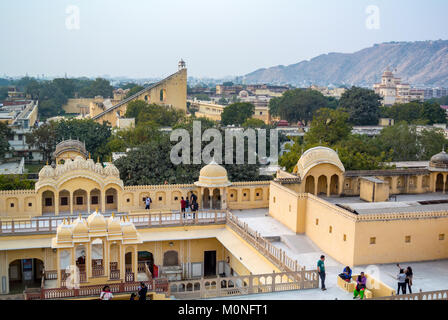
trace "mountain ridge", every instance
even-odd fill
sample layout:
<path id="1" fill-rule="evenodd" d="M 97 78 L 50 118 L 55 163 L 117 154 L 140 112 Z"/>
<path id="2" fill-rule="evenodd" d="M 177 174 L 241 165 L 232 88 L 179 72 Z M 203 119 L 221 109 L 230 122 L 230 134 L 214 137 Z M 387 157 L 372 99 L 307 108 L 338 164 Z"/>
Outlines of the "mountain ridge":
<path id="1" fill-rule="evenodd" d="M 260 68 L 242 77 L 247 84 L 256 83 L 289 84 L 297 86 L 308 86 L 312 84 L 323 85 L 350 85 L 371 86 L 375 83 L 380 81 L 381 75 L 386 68 L 396 69 L 396 76 L 401 77 L 403 81 L 416 86 L 448 86 L 448 40 L 405 42 L 387 42 L 371 46 L 352 53 L 342 53 L 332 52 L 319 55 L 308 60 L 303 60 L 291 65 L 281 65 L 265 68 Z"/>

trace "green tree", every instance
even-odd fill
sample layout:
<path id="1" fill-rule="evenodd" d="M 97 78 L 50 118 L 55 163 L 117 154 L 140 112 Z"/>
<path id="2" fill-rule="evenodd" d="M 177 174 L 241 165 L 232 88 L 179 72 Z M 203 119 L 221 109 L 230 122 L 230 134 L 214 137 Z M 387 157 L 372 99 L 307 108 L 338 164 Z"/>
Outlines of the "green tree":
<path id="1" fill-rule="evenodd" d="M 346 138 L 350 135 L 352 128 L 348 122 L 349 114 L 341 110 L 334 110 L 326 108 L 318 110 L 311 124 L 310 129 L 305 135 L 304 140 L 306 146 L 320 144 L 320 145 L 324 144 L 330 146 L 335 144 Z"/>
<path id="2" fill-rule="evenodd" d="M 248 119 L 241 125 L 245 128 L 264 128 L 268 127 L 262 120 L 253 118 L 250 118 Z"/>
<path id="3" fill-rule="evenodd" d="M 26 175 L 0 175 L 0 190 L 21 190 L 34 189 L 35 185 L 35 181 L 26 179 Z"/>
<path id="4" fill-rule="evenodd" d="M 221 123 L 224 125 L 242 125 L 246 120 L 254 115 L 255 107 L 253 104 L 244 102 L 245 103 L 234 103 L 230 105 L 225 108 L 221 115 Z"/>
<path id="5" fill-rule="evenodd" d="M 315 112 L 319 109 L 331 107 L 330 101 L 319 92 L 311 89 L 295 89 L 293 90 L 289 90 L 283 93 L 281 97 L 271 99 L 269 103 L 269 108 L 272 115 L 279 116 L 283 119 L 295 124 L 298 121 L 311 121 Z"/>
<path id="6" fill-rule="evenodd" d="M 201 93 L 200 94 L 196 94 L 194 97 L 198 100 L 203 101 L 209 101 L 211 100 L 209 96 L 207 94 Z"/>
<path id="7" fill-rule="evenodd" d="M 125 98 L 128 98 L 141 91 L 145 88 L 144 87 L 139 85 L 136 85 L 131 88 L 130 89 L 128 93 L 127 93 Z"/>
<path id="8" fill-rule="evenodd" d="M 415 126 L 409 126 L 405 121 L 397 123 L 393 126 L 387 127 L 383 129 L 377 139 L 378 143 L 382 146 L 383 150 L 392 150 L 392 161 L 413 161 L 418 160 L 418 154 L 419 152 L 417 144 L 418 140 L 418 137 Z"/>
<path id="9" fill-rule="evenodd" d="M 56 128 L 56 137 L 58 142 L 71 138 L 85 142 L 87 151 L 91 152 L 93 159 L 99 157 L 104 160 L 110 152 L 106 148 L 108 140 L 111 136 L 111 132 L 112 128 L 108 122 L 100 124 L 91 119 L 71 119 L 58 122 Z"/>
<path id="10" fill-rule="evenodd" d="M 349 116 L 349 121 L 354 125 L 377 125 L 379 120 L 380 112 L 379 108 L 381 104 L 380 99 L 382 98 L 372 90 L 363 88 L 353 87 L 344 92 L 339 101 L 339 108 L 343 108 L 348 112 Z"/>
<path id="11" fill-rule="evenodd" d="M 419 132 L 418 138 L 419 160 L 425 161 L 429 159 L 434 155 L 440 152 L 444 148 L 448 147 L 448 139 L 445 138 L 444 130 L 437 128 L 432 128 L 430 129 L 424 129 Z"/>
<path id="12" fill-rule="evenodd" d="M 394 119 L 396 122 L 405 121 L 410 124 L 427 124 L 431 125 L 435 123 L 446 123 L 446 114 L 444 110 L 440 108 L 440 105 L 436 103 L 413 101 L 413 102 L 402 104 L 396 104 L 390 107 L 385 107 L 381 108 L 381 116 Z"/>
<path id="13" fill-rule="evenodd" d="M 56 133 L 57 123 L 53 121 L 50 121 L 33 130 L 32 132 L 26 134 L 26 143 L 36 148 L 42 152 L 44 161 L 50 162 L 52 153 L 54 150 L 58 140 Z"/>
<path id="14" fill-rule="evenodd" d="M 152 122 L 158 125 L 163 126 L 172 126 L 179 122 L 185 117 L 185 113 L 172 107 L 162 106 L 155 104 L 148 104 L 141 100 L 137 100 L 129 103 L 127 109 L 125 116 L 129 118 L 135 118 L 136 124 L 138 124 L 141 122 Z"/>

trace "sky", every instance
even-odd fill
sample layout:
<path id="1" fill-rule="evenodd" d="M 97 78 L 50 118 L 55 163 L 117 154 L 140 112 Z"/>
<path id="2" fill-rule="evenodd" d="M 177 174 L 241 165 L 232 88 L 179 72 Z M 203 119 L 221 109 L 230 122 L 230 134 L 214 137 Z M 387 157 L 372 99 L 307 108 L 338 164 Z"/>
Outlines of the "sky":
<path id="1" fill-rule="evenodd" d="M 181 58 L 186 61 L 189 76 L 218 78 L 228 76 L 243 75 L 264 67 L 291 64 L 330 52 L 354 52 L 377 43 L 392 41 L 448 40 L 448 1 L 442 0 L 222 0 L 0 0 L 0 76 L 38 75 L 53 76 L 124 76 L 132 78 L 164 77 L 177 71 L 177 63 Z"/>

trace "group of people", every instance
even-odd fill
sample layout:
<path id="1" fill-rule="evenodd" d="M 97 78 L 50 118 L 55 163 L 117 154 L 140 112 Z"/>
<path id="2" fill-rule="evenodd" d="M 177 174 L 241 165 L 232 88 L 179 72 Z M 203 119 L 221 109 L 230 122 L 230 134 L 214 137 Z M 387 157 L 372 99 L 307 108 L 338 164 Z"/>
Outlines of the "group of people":
<path id="1" fill-rule="evenodd" d="M 406 294 L 407 288 L 409 289 L 409 293 L 412 293 L 412 289 L 413 281 L 412 283 L 413 277 L 413 272 L 411 267 L 409 266 L 405 269 L 401 268 L 399 264 L 396 265 L 399 269 L 399 273 L 397 276 L 398 284 L 397 295 L 401 294 L 400 293 L 400 288 L 402 293 L 402 294 Z"/>
<path id="2" fill-rule="evenodd" d="M 412 294 L 412 286 L 413 272 L 411 267 L 409 266 L 405 269 L 401 268 L 399 264 L 396 265 L 399 269 L 399 273 L 397 276 L 398 283 L 398 287 L 397 294 L 399 295 L 401 290 L 402 294 L 406 294 L 407 287 Z M 356 280 L 356 286 L 354 290 L 354 294 L 353 299 L 355 299 L 359 296 L 363 300 L 365 292 L 367 283 L 367 276 L 362 272 L 358 276 Z M 326 275 L 325 270 L 325 257 L 323 254 L 317 262 L 317 270 L 319 274 L 321 281 L 321 287 L 322 291 L 326 291 L 325 282 Z M 344 271 L 338 275 L 343 280 L 347 282 L 352 282 L 352 270 L 348 265 L 342 270 Z"/>
<path id="3" fill-rule="evenodd" d="M 190 199 L 187 196 L 185 200 L 184 197 L 181 197 L 180 203 L 181 207 L 181 211 L 183 215 L 183 219 L 184 218 L 186 217 L 186 213 L 188 213 L 191 211 L 193 214 L 193 220 L 195 217 L 195 215 L 199 208 L 199 206 L 197 201 L 197 197 L 193 192 Z"/>
<path id="4" fill-rule="evenodd" d="M 130 300 L 135 300 L 138 294 L 138 300 L 141 301 L 146 301 L 147 294 L 148 290 L 148 288 L 144 282 L 141 282 L 139 288 L 138 286 L 138 290 L 137 294 L 135 293 L 131 293 Z M 112 300 L 113 296 L 112 292 L 110 291 L 110 287 L 106 285 L 102 290 L 101 294 L 100 295 L 100 300 Z"/>

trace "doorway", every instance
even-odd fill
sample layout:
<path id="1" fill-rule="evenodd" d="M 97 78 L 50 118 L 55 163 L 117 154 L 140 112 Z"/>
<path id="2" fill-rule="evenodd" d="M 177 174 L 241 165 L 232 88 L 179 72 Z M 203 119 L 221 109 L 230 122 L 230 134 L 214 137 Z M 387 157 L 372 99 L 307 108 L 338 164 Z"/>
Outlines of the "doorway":
<path id="1" fill-rule="evenodd" d="M 204 275 L 205 277 L 210 276 L 216 276 L 216 251 L 205 251 L 204 254 Z"/>

